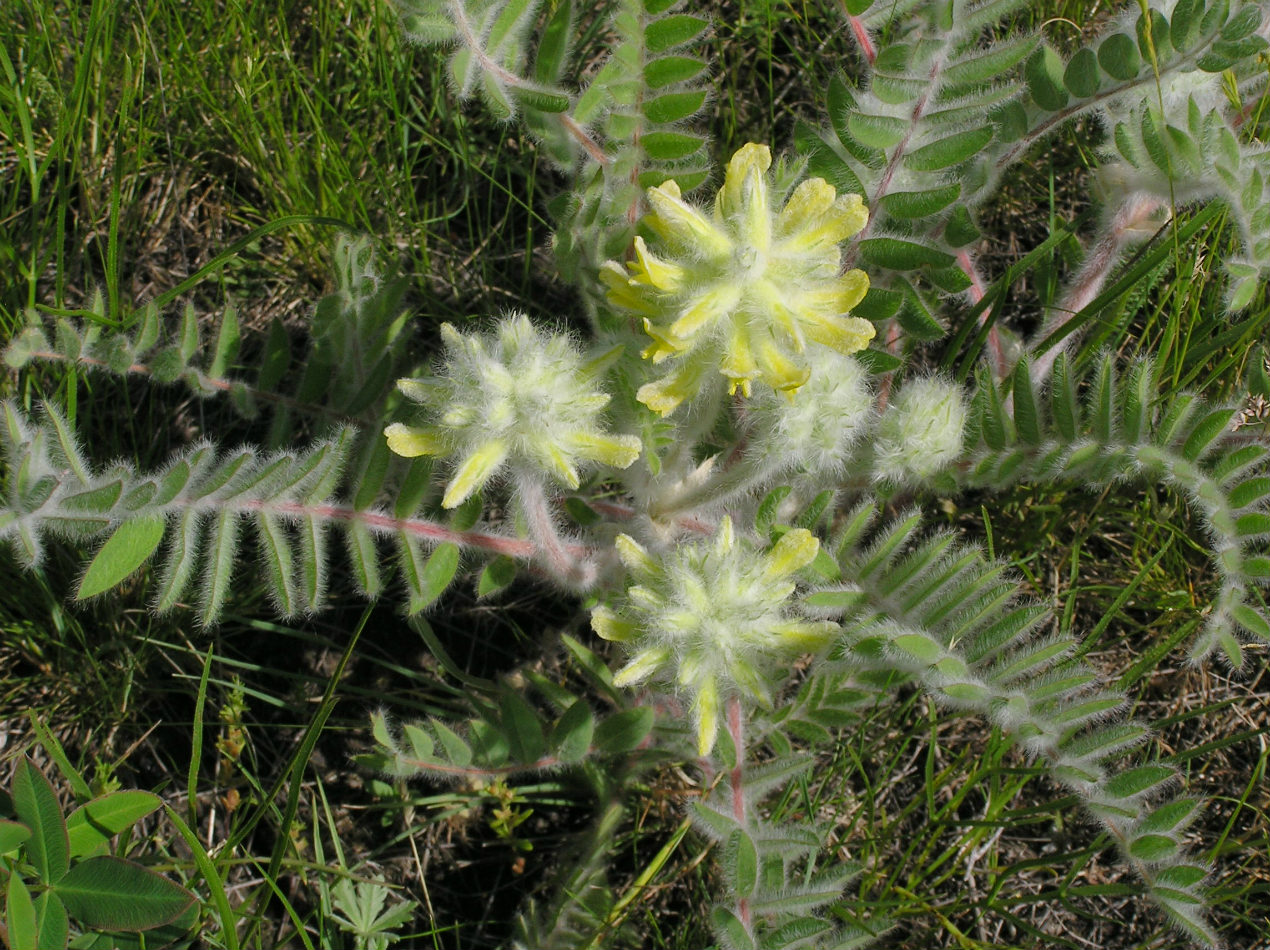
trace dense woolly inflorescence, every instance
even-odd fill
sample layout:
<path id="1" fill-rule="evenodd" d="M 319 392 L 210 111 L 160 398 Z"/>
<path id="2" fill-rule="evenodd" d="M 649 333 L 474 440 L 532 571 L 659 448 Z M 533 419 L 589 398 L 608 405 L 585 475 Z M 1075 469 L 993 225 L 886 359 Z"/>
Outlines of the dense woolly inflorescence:
<path id="1" fill-rule="evenodd" d="M 726 698 L 741 697 L 769 706 L 772 683 L 788 675 L 788 658 L 823 648 L 838 628 L 831 622 L 799 618 L 790 600 L 797 587 L 792 577 L 816 557 L 820 542 L 806 529 L 790 530 L 766 553 L 750 540 L 736 537 L 730 518 L 723 518 L 712 541 L 683 546 L 654 556 L 628 535 L 618 536 L 617 549 L 634 582 L 612 606 L 601 606 L 592 613 L 592 628 L 603 638 L 627 643 L 636 653 L 614 678 L 617 685 L 636 683 L 657 675 L 667 675 L 691 697 L 698 728 L 699 752 L 704 756 L 713 750 Z"/>
<path id="2" fill-rule="evenodd" d="M 811 376 L 794 400 L 772 391 L 757 394 L 747 408 L 752 424 L 750 439 L 752 454 L 761 461 L 774 460 L 785 470 L 814 477 L 831 477 L 842 473 L 872 422 L 874 414 L 874 398 L 867 368 L 853 357 L 822 348 L 807 355 Z"/>
<path id="3" fill-rule="evenodd" d="M 596 377 L 607 362 L 607 355 L 588 363 L 564 335 L 540 333 L 523 314 L 502 319 L 493 334 L 463 334 L 447 323 L 441 329 L 447 359 L 435 377 L 399 380 L 398 389 L 428 410 L 428 423 L 419 427 L 396 422 L 384 429 L 390 449 L 401 456 L 453 456 L 459 459 L 442 502 L 445 508 L 456 507 L 485 485 L 505 465 L 526 465 L 534 472 L 545 471 L 570 489 L 580 486 L 579 465 L 594 462 L 625 469 L 640 455 L 641 444 L 636 436 L 608 434 L 602 427 L 601 414 L 611 396 L 597 390 Z"/>
<path id="4" fill-rule="evenodd" d="M 847 354 L 865 348 L 876 331 L 870 322 L 845 315 L 863 299 L 870 283 L 862 270 L 841 271 L 840 243 L 863 229 L 868 214 L 859 195 L 841 195 L 821 177 L 804 180 L 783 203 L 770 182 L 771 155 L 768 147 L 750 143 L 734 154 L 711 211 L 686 203 L 673 179 L 647 192 L 652 212 L 642 220 L 653 246 L 641 235 L 635 239 L 635 257 L 627 265 L 607 261 L 603 273 L 610 304 L 640 316 L 653 342 L 643 353 L 655 363 L 672 362 L 670 373 L 641 387 L 636 397 L 656 412 L 668 414 L 702 390 L 712 369 L 724 375 L 731 386 L 749 395 L 755 379 L 784 392 L 797 390 L 810 376 L 804 353 L 812 342 Z"/>
<path id="5" fill-rule="evenodd" d="M 913 379 L 905 383 L 880 418 L 875 445 L 875 474 L 878 479 L 900 484 L 925 482 L 954 462 L 961 451 L 967 416 L 967 406 L 961 389 L 953 383 L 933 377 Z"/>

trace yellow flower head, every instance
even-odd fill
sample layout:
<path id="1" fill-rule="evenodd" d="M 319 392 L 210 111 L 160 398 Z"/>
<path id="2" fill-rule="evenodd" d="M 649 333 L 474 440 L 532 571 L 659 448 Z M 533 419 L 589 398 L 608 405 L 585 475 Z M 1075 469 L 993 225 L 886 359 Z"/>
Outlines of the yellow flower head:
<path id="1" fill-rule="evenodd" d="M 454 508 L 480 489 L 502 468 L 515 464 L 548 474 L 570 490 L 579 487 L 579 467 L 594 462 L 625 469 L 640 455 L 641 443 L 636 436 L 610 434 L 603 428 L 602 411 L 611 397 L 596 388 L 596 378 L 612 354 L 587 362 L 564 335 L 539 332 L 523 314 L 513 314 L 501 320 L 492 334 L 463 334 L 447 323 L 440 328 L 448 359 L 435 377 L 398 380 L 400 392 L 427 408 L 427 424 L 416 426 L 396 422 L 384 429 L 389 449 L 401 456 L 451 456 L 458 460 L 442 503 L 445 508 Z"/>
<path id="2" fill-rule="evenodd" d="M 875 332 L 870 322 L 846 315 L 866 294 L 870 282 L 860 269 L 840 274 L 840 242 L 862 230 L 868 218 L 860 195 L 839 195 L 820 177 L 802 181 L 776 211 L 781 197 L 770 194 L 770 149 L 750 143 L 733 155 L 712 210 L 706 211 L 684 201 L 674 180 L 648 190 L 651 212 L 644 219 L 656 250 L 642 236 L 635 239 L 634 258 L 626 265 L 608 261 L 602 273 L 610 303 L 641 316 L 652 342 L 643 353 L 655 363 L 672 362 L 669 374 L 640 388 L 639 400 L 664 415 L 697 393 L 706 373 L 713 367 L 748 396 L 755 378 L 786 393 L 801 387 L 810 374 L 803 354 L 810 340 L 846 354 L 865 348 Z"/>
<path id="3" fill-rule="evenodd" d="M 707 755 L 713 748 L 728 696 L 739 696 L 770 705 L 769 682 L 780 677 L 791 657 L 823 649 L 838 629 L 832 622 L 802 619 L 789 603 L 796 588 L 794 575 L 813 561 L 819 549 L 818 540 L 805 529 L 788 530 L 767 552 L 734 533 L 731 520 L 725 517 L 712 541 L 679 547 L 657 557 L 625 534 L 617 538 L 617 550 L 633 581 L 621 598 L 592 612 L 592 628 L 604 639 L 627 642 L 635 653 L 614 678 L 617 685 L 639 682 L 662 672 L 692 697 L 700 755 Z"/>

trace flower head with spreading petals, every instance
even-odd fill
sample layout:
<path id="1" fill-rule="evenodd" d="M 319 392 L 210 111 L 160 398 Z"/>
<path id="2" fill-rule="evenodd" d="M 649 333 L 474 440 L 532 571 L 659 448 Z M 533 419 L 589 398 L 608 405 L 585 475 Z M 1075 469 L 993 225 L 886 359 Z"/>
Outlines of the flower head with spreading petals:
<path id="1" fill-rule="evenodd" d="M 390 450 L 402 456 L 457 456 L 460 460 L 441 504 L 453 509 L 482 487 L 506 464 L 530 465 L 535 471 L 544 470 L 570 489 L 579 487 L 579 459 L 625 469 L 640 455 L 641 443 L 634 435 L 610 435 L 602 430 L 600 415 L 611 397 L 595 389 L 595 378 L 608 362 L 609 353 L 587 364 L 565 335 L 539 333 L 526 316 L 515 314 L 500 321 L 494 334 L 463 334 L 447 323 L 440 329 L 448 356 L 438 377 L 398 380 L 398 387 L 406 396 L 430 409 L 431 423 L 419 427 L 396 422 L 384 429 Z"/>
<path id="2" fill-rule="evenodd" d="M 755 379 L 789 393 L 809 378 L 804 353 L 809 343 L 822 344 L 846 354 L 865 348 L 875 332 L 870 322 L 846 315 L 866 294 L 870 281 L 860 269 L 840 274 L 840 242 L 862 230 L 868 214 L 859 195 L 841 195 L 821 177 L 802 181 L 778 210 L 782 196 L 771 194 L 769 148 L 750 143 L 733 155 L 711 212 L 685 202 L 673 179 L 647 192 L 652 213 L 643 218 L 655 245 L 636 237 L 634 259 L 626 265 L 607 261 L 602 272 L 611 304 L 639 315 L 653 341 L 643 354 L 654 362 L 673 361 L 671 372 L 639 389 L 638 400 L 665 415 L 699 391 L 711 367 L 748 395 Z"/>
<path id="3" fill-rule="evenodd" d="M 617 549 L 634 582 L 612 606 L 602 606 L 592 611 L 592 628 L 605 639 L 627 642 L 636 653 L 614 678 L 617 685 L 639 682 L 661 672 L 692 696 L 701 756 L 713 749 L 727 697 L 744 696 L 766 705 L 770 703 L 769 681 L 778 677 L 790 658 L 824 648 L 838 628 L 831 622 L 798 618 L 789 602 L 796 586 L 791 577 L 817 557 L 820 542 L 806 529 L 789 530 L 765 553 L 749 540 L 736 538 L 730 518 L 723 518 L 713 541 L 680 547 L 656 557 L 627 535 L 618 536 Z"/>

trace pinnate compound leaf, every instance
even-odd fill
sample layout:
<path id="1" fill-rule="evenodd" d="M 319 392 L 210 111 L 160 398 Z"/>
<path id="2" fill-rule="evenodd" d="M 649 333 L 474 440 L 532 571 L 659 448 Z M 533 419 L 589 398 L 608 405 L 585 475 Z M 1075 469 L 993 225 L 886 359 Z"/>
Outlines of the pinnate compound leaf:
<path id="1" fill-rule="evenodd" d="M 67 818 L 66 822 L 71 855 L 78 858 L 87 856 L 106 846 L 112 838 L 161 807 L 162 802 L 155 794 L 140 790 L 123 790 L 102 796 L 79 806 Z"/>
<path id="2" fill-rule="evenodd" d="M 18 761 L 13 780 L 12 789 L 13 804 L 18 819 L 31 830 L 32 834 L 26 845 L 27 857 L 43 883 L 50 884 L 57 882 L 66 874 L 69 863 L 69 845 L 66 826 L 55 792 L 50 782 L 28 757 Z"/>
<path id="3" fill-rule="evenodd" d="M 89 566 L 80 584 L 76 597 L 81 600 L 96 596 L 118 585 L 147 561 L 161 542 L 165 531 L 165 519 L 161 516 L 150 516 L 123 521 L 98 552 Z"/>
<path id="4" fill-rule="evenodd" d="M 98 856 L 76 864 L 56 883 L 56 892 L 71 915 L 84 926 L 99 929 L 135 931 L 149 930 L 171 922 L 185 912 L 195 900 L 194 895 L 176 883 L 134 862 L 111 856 Z"/>

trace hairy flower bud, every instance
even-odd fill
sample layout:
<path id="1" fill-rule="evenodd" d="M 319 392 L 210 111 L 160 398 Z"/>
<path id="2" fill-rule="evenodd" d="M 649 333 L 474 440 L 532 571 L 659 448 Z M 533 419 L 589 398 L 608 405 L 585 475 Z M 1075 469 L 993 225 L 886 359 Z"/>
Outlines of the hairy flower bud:
<path id="1" fill-rule="evenodd" d="M 641 443 L 634 435 L 610 435 L 602 430 L 600 416 L 611 396 L 595 389 L 595 378 L 608 362 L 608 354 L 587 363 L 565 335 L 539 333 L 525 315 L 515 314 L 500 321 L 494 334 L 462 334 L 447 322 L 440 329 L 448 356 L 437 377 L 399 380 L 398 388 L 409 398 L 426 406 L 431 422 L 421 427 L 395 423 L 384 429 L 391 451 L 404 456 L 456 456 L 459 460 L 442 502 L 444 507 L 455 508 L 482 487 L 506 464 L 525 464 L 547 472 L 568 488 L 578 488 L 580 459 L 625 469 L 640 455 Z"/>
<path id="2" fill-rule="evenodd" d="M 822 349 L 807 355 L 811 376 L 795 401 L 771 391 L 757 395 L 749 407 L 753 426 L 751 441 L 756 456 L 781 460 L 785 469 L 799 468 L 810 475 L 830 475 L 839 472 L 849 459 L 852 449 L 871 421 L 874 401 L 866 368 L 853 357 Z"/>
<path id="3" fill-rule="evenodd" d="M 875 472 L 878 478 L 898 482 L 924 481 L 949 465 L 961 451 L 967 415 L 967 410 L 961 389 L 953 383 L 936 378 L 920 378 L 906 381 L 879 420 L 876 443 Z"/>
<path id="4" fill-rule="evenodd" d="M 750 143 L 733 155 L 712 210 L 706 211 L 684 201 L 674 180 L 647 191 L 652 212 L 643 219 L 654 247 L 637 236 L 634 259 L 625 265 L 609 261 L 602 272 L 612 304 L 640 316 L 653 342 L 643 353 L 655 363 L 672 362 L 670 373 L 638 390 L 638 400 L 665 415 L 696 394 L 713 368 L 748 396 L 755 379 L 784 392 L 798 389 L 809 377 L 804 353 L 810 343 L 822 344 L 845 354 L 865 348 L 875 332 L 870 322 L 845 315 L 863 299 L 870 282 L 860 269 L 841 274 L 839 243 L 864 228 L 868 215 L 858 195 L 840 195 L 820 177 L 802 181 L 780 207 L 784 195 L 770 193 L 770 149 Z"/>
<path id="5" fill-rule="evenodd" d="M 614 678 L 618 685 L 640 682 L 657 674 L 666 675 L 692 696 L 700 755 L 707 755 L 714 746 L 726 697 L 742 695 L 768 705 L 769 681 L 785 675 L 790 657 L 823 648 L 837 629 L 835 623 L 797 618 L 789 602 L 796 586 L 791 577 L 816 557 L 820 542 L 805 529 L 790 530 L 766 553 L 750 541 L 736 538 L 730 519 L 724 518 L 713 541 L 681 546 L 655 557 L 627 535 L 618 536 L 617 549 L 634 582 L 614 605 L 598 607 L 592 614 L 592 627 L 602 638 L 629 643 L 636 653 Z"/>

